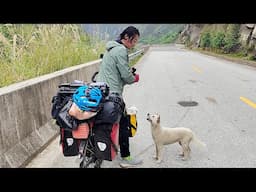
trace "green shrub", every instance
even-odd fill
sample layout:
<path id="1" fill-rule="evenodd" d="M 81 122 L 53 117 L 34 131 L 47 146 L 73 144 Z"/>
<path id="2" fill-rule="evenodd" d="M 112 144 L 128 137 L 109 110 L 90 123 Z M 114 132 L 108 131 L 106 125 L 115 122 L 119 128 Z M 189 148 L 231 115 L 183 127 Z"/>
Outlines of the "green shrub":
<path id="1" fill-rule="evenodd" d="M 218 32 L 214 35 L 213 36 L 213 37 L 211 41 L 211 46 L 216 49 L 222 49 L 224 47 L 225 43 L 224 38 L 225 38 L 225 34 L 222 32 Z"/>
<path id="2" fill-rule="evenodd" d="M 205 32 L 201 34 L 200 45 L 200 47 L 204 48 L 209 47 L 210 47 L 211 43 L 211 34 L 209 32 Z"/>
<path id="3" fill-rule="evenodd" d="M 240 34 L 239 32 L 240 28 L 240 24 L 232 24 L 228 25 L 226 33 L 224 40 L 225 42 L 224 49 L 225 53 L 227 53 L 234 52 L 238 50 L 240 46 L 239 38 Z"/>

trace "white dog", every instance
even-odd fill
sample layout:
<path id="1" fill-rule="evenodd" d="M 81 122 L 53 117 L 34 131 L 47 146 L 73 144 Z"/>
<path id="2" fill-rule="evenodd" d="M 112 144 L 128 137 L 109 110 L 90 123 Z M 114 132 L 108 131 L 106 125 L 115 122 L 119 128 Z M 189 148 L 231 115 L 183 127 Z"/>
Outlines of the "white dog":
<path id="1" fill-rule="evenodd" d="M 161 153 L 164 145 L 171 144 L 177 142 L 181 145 L 182 149 L 182 153 L 179 155 L 183 157 L 182 159 L 186 161 L 189 157 L 191 149 L 190 149 L 189 145 L 191 141 L 195 141 L 202 146 L 205 146 L 205 144 L 196 138 L 194 133 L 188 128 L 181 127 L 173 128 L 162 127 L 160 124 L 160 115 L 156 113 L 157 114 L 149 114 L 148 112 L 147 116 L 147 120 L 151 123 L 151 131 L 153 139 L 155 144 L 156 150 L 156 156 L 154 157 L 157 161 L 157 163 L 161 163 Z"/>

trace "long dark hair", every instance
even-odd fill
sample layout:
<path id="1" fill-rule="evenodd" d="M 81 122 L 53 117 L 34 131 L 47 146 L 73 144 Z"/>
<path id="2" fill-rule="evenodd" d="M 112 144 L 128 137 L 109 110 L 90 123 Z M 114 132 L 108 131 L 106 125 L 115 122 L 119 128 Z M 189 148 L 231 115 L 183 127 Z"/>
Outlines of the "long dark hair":
<path id="1" fill-rule="evenodd" d="M 124 35 L 125 37 L 126 33 L 129 38 L 130 39 L 131 37 L 131 41 L 136 35 L 140 36 L 139 30 L 133 26 L 130 26 L 126 28 L 126 30 L 125 28 L 121 34 L 120 33 L 119 40 L 120 40 L 124 39 Z"/>

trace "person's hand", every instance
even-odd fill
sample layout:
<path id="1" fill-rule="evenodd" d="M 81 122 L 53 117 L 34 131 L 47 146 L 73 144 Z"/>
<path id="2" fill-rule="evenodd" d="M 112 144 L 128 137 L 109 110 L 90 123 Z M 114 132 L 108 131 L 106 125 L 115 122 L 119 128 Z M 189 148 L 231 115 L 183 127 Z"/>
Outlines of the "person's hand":
<path id="1" fill-rule="evenodd" d="M 138 82 L 139 80 L 139 74 L 135 74 L 135 78 L 134 82 Z"/>

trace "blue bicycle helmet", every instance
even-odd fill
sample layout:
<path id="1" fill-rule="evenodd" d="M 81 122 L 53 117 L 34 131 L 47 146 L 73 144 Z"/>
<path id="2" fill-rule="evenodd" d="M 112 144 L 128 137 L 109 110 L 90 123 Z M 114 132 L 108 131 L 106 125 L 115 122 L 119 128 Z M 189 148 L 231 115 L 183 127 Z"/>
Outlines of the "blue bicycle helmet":
<path id="1" fill-rule="evenodd" d="M 96 87 L 93 87 L 85 85 L 80 87 L 79 87 L 73 95 L 73 100 L 76 105 L 83 111 L 92 111 L 94 112 L 98 110 L 99 105 L 102 98 L 102 94 L 100 89 Z"/>

